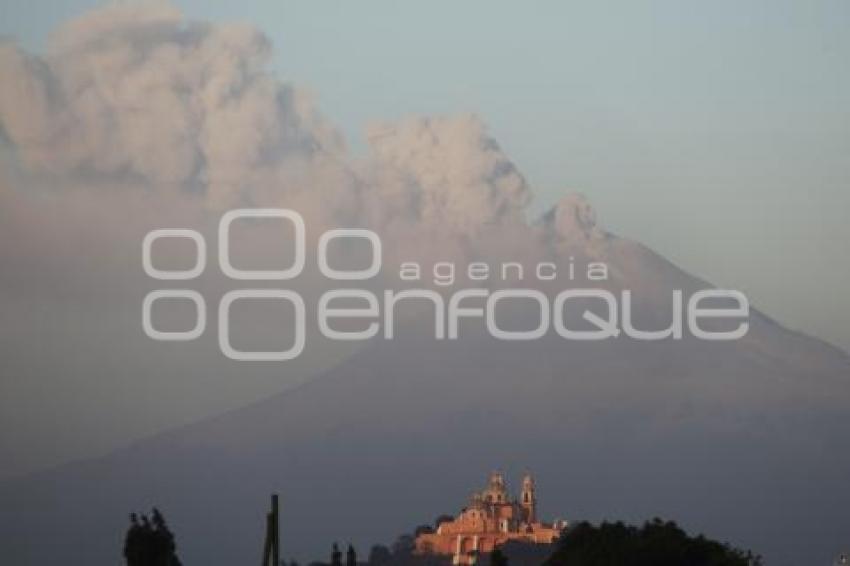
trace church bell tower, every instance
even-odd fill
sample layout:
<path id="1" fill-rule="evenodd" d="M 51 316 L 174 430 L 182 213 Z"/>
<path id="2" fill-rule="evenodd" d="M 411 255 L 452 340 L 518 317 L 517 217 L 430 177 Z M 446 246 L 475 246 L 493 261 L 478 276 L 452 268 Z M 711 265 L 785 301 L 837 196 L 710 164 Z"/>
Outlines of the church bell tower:
<path id="1" fill-rule="evenodd" d="M 523 478 L 520 502 L 522 507 L 525 511 L 525 519 L 528 524 L 536 522 L 536 498 L 534 485 L 534 481 L 531 474 L 526 474 Z"/>

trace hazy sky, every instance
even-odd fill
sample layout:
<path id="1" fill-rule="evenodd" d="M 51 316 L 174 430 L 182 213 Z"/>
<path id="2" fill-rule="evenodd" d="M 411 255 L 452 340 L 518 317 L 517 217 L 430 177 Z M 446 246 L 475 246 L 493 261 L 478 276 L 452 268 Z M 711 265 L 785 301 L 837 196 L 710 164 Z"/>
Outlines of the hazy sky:
<path id="1" fill-rule="evenodd" d="M 367 121 L 413 113 L 478 112 L 494 134 L 536 190 L 535 213 L 550 205 L 567 188 L 586 192 L 609 230 L 643 241 L 687 269 L 716 283 L 746 290 L 757 305 L 787 324 L 850 349 L 850 301 L 843 294 L 850 285 L 850 264 L 847 260 L 850 156 L 850 36 L 850 4 L 843 0 L 824 2 L 541 2 L 536 4 L 495 2 L 309 2 L 184 0 L 177 3 L 191 18 L 244 21 L 261 27 L 275 43 L 274 66 L 282 76 L 306 85 L 315 93 L 321 109 L 344 130 L 353 149 L 362 147 L 362 128 Z M 99 2 L 63 0 L 46 3 L 3 3 L 0 33 L 17 37 L 29 49 L 40 50 L 53 26 Z"/>

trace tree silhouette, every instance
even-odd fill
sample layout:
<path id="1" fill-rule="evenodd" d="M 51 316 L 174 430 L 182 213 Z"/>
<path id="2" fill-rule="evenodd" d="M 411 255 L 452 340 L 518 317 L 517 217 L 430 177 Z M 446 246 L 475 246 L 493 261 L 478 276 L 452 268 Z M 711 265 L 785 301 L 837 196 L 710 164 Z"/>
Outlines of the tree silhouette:
<path id="1" fill-rule="evenodd" d="M 128 565 L 133 566 L 141 564 L 143 530 L 136 513 L 130 513 L 130 526 L 125 537 L 123 552 L 124 558 Z"/>
<path id="2" fill-rule="evenodd" d="M 357 559 L 356 552 L 353 546 L 349 543 L 346 555 L 346 566 L 357 566 Z"/>
<path id="3" fill-rule="evenodd" d="M 128 566 L 180 566 L 181 562 L 177 556 L 175 538 L 164 517 L 158 509 L 153 508 L 151 519 L 142 514 L 141 521 L 136 513 L 130 513 L 130 526 L 125 537 L 123 555 Z"/>
<path id="4" fill-rule="evenodd" d="M 342 554 L 337 543 L 335 541 L 332 546 L 331 561 L 331 566 L 342 566 Z"/>
<path id="5" fill-rule="evenodd" d="M 603 523 L 598 526 L 583 522 L 567 530 L 558 541 L 555 551 L 546 562 L 544 566 L 607 566 L 614 564 L 621 566 L 644 566 L 648 564 L 656 566 L 754 566 L 760 564 L 760 557 L 708 539 L 702 536 L 690 537 L 673 522 L 665 522 L 660 519 L 655 519 L 639 528 L 621 523 Z"/>

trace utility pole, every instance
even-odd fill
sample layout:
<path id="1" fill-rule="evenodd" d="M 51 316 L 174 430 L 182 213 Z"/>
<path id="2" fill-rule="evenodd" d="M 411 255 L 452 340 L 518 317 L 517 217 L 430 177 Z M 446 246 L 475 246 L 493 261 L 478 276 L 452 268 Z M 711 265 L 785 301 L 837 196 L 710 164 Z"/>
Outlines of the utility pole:
<path id="1" fill-rule="evenodd" d="M 263 554 L 263 558 L 261 566 L 280 566 L 279 510 L 279 502 L 277 493 L 271 496 L 271 509 L 266 516 L 266 530 Z"/>

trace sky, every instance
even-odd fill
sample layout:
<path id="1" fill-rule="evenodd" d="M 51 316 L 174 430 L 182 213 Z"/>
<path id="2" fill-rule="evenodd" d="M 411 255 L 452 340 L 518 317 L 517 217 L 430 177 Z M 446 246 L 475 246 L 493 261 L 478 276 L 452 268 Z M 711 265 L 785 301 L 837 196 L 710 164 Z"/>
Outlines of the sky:
<path id="1" fill-rule="evenodd" d="M 369 122 L 419 115 L 476 113 L 527 181 L 535 197 L 527 213 L 533 217 L 548 209 L 570 190 L 585 193 L 605 229 L 644 243 L 683 268 L 715 284 L 744 291 L 758 308 L 785 324 L 850 351 L 850 263 L 847 258 L 850 163 L 850 71 L 848 67 L 850 7 L 847 2 L 659 2 L 577 3 L 427 2 L 235 2 L 178 0 L 188 19 L 247 23 L 258 27 L 273 41 L 271 68 L 280 77 L 310 90 L 320 111 L 342 130 L 353 153 L 366 153 L 364 130 Z M 98 450 L 114 445 L 116 439 L 142 435 L 179 422 L 186 422 L 242 404 L 280 388 L 279 378 L 241 375 L 241 383 L 223 378 L 201 391 L 193 387 L 208 377 L 189 360 L 178 359 L 198 381 L 173 382 L 168 375 L 113 376 L 125 361 L 117 355 L 107 367 L 87 368 L 84 349 L 110 331 L 105 324 L 70 339 L 59 332 L 61 326 L 44 315 L 43 335 L 56 334 L 55 357 L 77 368 L 79 383 L 53 376 L 47 382 L 48 362 L 23 360 L 14 381 L 2 382 L 6 431 L 34 428 L 28 441 L 42 451 L 20 465 L 24 469 L 73 455 L 56 449 L 81 437 Z M 15 38 L 28 52 L 44 52 L 51 29 L 101 3 L 73 0 L 20 4 L 0 0 L 0 35 Z M 58 419 L 77 419 L 58 433 L 52 423 L 35 422 L 28 407 L 37 405 Z M 77 301 L 61 313 L 69 322 L 84 316 L 87 303 Z M 100 414 L 89 410 L 93 391 L 109 400 Z M 43 285 L 61 299 L 65 290 L 51 287 L 66 282 L 61 274 Z M 7 434 L 12 454 L 31 449 Z M 132 328 L 138 327 L 136 304 L 132 302 Z M 48 395 L 48 383 L 59 388 L 60 395 Z M 137 269 L 136 258 L 118 259 Z M 134 409 L 140 403 L 156 412 Z"/>

